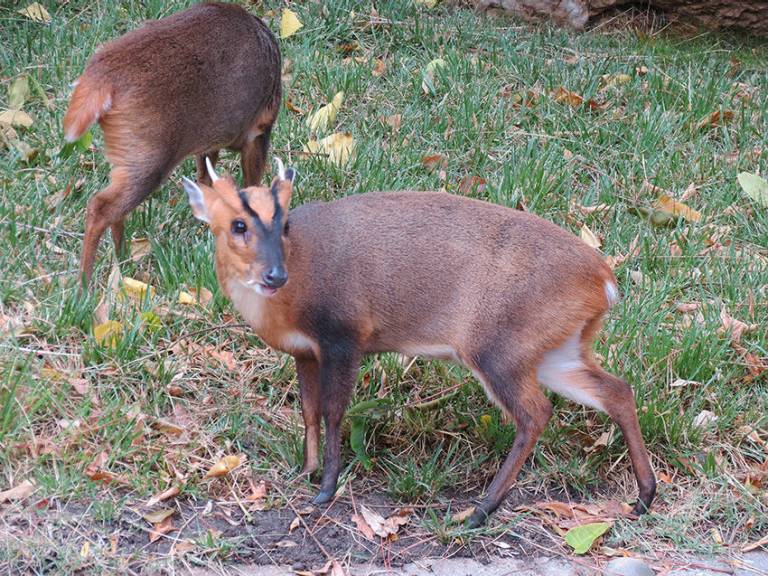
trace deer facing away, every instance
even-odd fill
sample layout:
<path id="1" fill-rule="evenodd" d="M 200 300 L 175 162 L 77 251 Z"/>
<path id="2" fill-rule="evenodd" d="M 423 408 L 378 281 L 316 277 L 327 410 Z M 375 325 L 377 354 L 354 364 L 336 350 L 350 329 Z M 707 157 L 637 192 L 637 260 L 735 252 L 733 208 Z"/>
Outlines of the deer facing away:
<path id="1" fill-rule="evenodd" d="M 239 191 L 230 177 L 217 177 L 210 165 L 211 186 L 183 180 L 194 215 L 208 224 L 215 238 L 215 266 L 220 287 L 255 331 L 269 345 L 295 356 L 305 428 L 304 472 L 311 473 L 319 467 L 320 420 L 324 418 L 326 431 L 322 480 L 315 504 L 329 501 L 334 495 L 340 470 L 341 421 L 356 382 L 362 355 L 390 351 L 454 360 L 472 370 L 488 395 L 514 422 L 517 432 L 510 452 L 468 522 L 470 526 L 480 526 L 501 503 L 550 418 L 552 408 L 540 385 L 579 403 L 607 412 L 623 432 L 639 488 L 634 514 L 646 512 L 654 498 L 656 483 L 639 427 L 633 393 L 628 383 L 603 370 L 590 350 L 605 311 L 619 297 L 613 273 L 594 250 L 567 231 L 532 214 L 442 192 L 373 192 L 289 209 L 295 172 L 278 161 L 279 173 L 270 188 L 250 187 Z"/>
<path id="2" fill-rule="evenodd" d="M 240 150 L 245 186 L 259 184 L 264 170 L 272 126 L 277 116 L 281 99 L 281 70 L 279 49 L 275 37 L 261 20 L 234 4 L 210 3 L 197 5 L 163 19 L 152 21 L 104 45 L 97 51 L 76 83 L 64 120 L 65 139 L 75 141 L 95 122 L 99 122 L 103 130 L 106 156 L 112 167 L 109 185 L 93 197 L 88 204 L 81 260 L 81 272 L 84 283 L 89 283 L 99 241 L 107 227 L 111 227 L 113 240 L 118 253 L 121 248 L 125 217 L 165 180 L 173 169 L 187 156 L 196 155 L 199 180 L 208 182 L 204 161 L 206 157 L 215 163 L 221 148 Z"/>

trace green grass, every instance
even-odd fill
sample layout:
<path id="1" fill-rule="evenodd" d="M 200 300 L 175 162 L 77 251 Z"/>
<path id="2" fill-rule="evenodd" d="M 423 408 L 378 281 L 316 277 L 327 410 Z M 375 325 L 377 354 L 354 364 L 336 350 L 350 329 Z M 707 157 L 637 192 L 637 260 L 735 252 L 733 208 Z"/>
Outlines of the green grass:
<path id="1" fill-rule="evenodd" d="M 615 269 L 625 299 L 611 312 L 596 348 L 609 369 L 632 383 L 638 402 L 642 430 L 656 467 L 673 481 L 662 486 L 652 515 L 614 531 L 612 545 L 654 546 L 662 540 L 690 550 L 715 549 L 708 529 L 716 525 L 728 543 L 742 544 L 766 533 L 768 508 L 765 489 L 744 484 L 768 459 L 767 372 L 750 377 L 744 351 L 765 361 L 768 270 L 768 211 L 749 202 L 736 184 L 737 172 L 768 170 L 768 49 L 734 37 L 606 30 L 578 34 L 547 27 L 528 27 L 507 19 L 482 19 L 469 10 L 427 9 L 406 1 L 376 4 L 381 17 L 393 20 L 389 26 L 366 27 L 371 4 L 341 1 L 293 6 L 306 27 L 282 43 L 286 97 L 305 112 L 328 102 L 338 90 L 347 94 L 334 129 L 352 133 L 358 150 L 354 159 L 342 169 L 301 151 L 309 136 L 304 117 L 283 108 L 275 129 L 272 152 L 299 169 L 295 204 L 381 189 L 445 189 L 457 194 L 462 178 L 481 176 L 486 185 L 472 194 L 510 207 L 520 205 L 577 233 L 585 224 L 601 238 L 605 255 L 627 257 Z M 266 349 L 240 323 L 215 284 L 210 234 L 191 216 L 177 180 L 194 172 L 190 159 L 127 221 L 127 238 L 149 238 L 152 252 L 139 260 L 120 263 L 122 274 L 152 283 L 157 293 L 139 306 L 116 302 L 110 314 L 127 328 L 114 349 L 96 343 L 91 334 L 94 307 L 102 296 L 115 255 L 106 237 L 102 244 L 92 298 L 77 293 L 76 272 L 86 201 L 108 181 L 99 129 L 90 150 L 63 157 L 61 123 L 72 83 L 97 45 L 147 19 L 167 15 L 189 2 L 76 2 L 46 2 L 53 18 L 49 26 L 28 21 L 15 12 L 22 4 L 0 8 L 2 107 L 12 80 L 25 73 L 40 85 L 23 106 L 35 123 L 17 135 L 38 154 L 27 162 L 14 147 L 0 149 L 0 333 L 0 490 L 31 478 L 40 486 L 34 498 L 100 500 L 95 516 L 103 520 L 117 513 L 109 499 L 144 499 L 181 480 L 187 495 L 218 498 L 218 486 L 202 479 L 203 472 L 222 454 L 244 452 L 255 475 L 288 481 L 300 467 L 302 433 L 294 369 L 289 358 Z M 345 478 L 354 479 L 356 494 L 385 490 L 401 501 L 441 504 L 444 492 L 482 489 L 504 456 L 514 435 L 468 374 L 455 367 L 420 360 L 405 368 L 394 355 L 365 361 L 355 403 L 386 393 L 395 408 L 368 420 L 365 441 L 373 469 L 367 472 L 347 449 Z M 585 452 L 612 425 L 606 417 L 556 398 L 555 415 L 518 483 L 536 496 L 567 485 L 579 497 L 600 500 L 607 492 L 629 500 L 635 491 L 621 434 L 612 434 L 608 445 Z M 632 210 L 656 200 L 645 180 L 678 196 L 692 183 L 698 189 L 685 203 L 702 212 L 702 221 L 655 228 Z M 742 336 L 740 351 L 719 331 L 723 306 L 733 317 L 758 327 Z M 608 107 L 594 111 L 555 102 L 551 94 L 561 86 Z M 176 305 L 179 291 L 203 287 L 215 294 L 207 308 Z M 121 480 L 107 487 L 86 477 L 87 465 L 106 451 L 105 469 Z M 445 59 L 432 95 L 421 90 L 422 69 L 434 58 Z M 715 111 L 733 111 L 733 118 L 717 126 L 697 127 Z M 443 171 L 425 168 L 421 158 L 434 153 L 448 158 Z M 442 537 L 442 508 L 424 520 L 424 527 Z M 718 421 L 702 429 L 692 424 L 702 409 L 714 412 Z M 221 169 L 239 177 L 238 157 L 225 153 Z M 456 391 L 447 402 L 422 404 L 453 385 Z M 629 74 L 628 82 L 605 87 L 604 75 Z M 699 302 L 700 311 L 682 315 L 677 304 Z M 371 74 L 376 57 L 386 62 L 383 76 Z M 154 310 L 160 324 L 145 321 L 138 312 Z M 184 429 L 180 436 L 167 433 L 166 420 Z M 578 207 L 607 204 L 605 211 L 586 213 Z M 388 126 L 387 117 L 401 115 L 399 129 Z M 700 383 L 671 389 L 678 378 Z M 352 43 L 359 48 L 346 55 L 338 47 Z M 270 2 L 256 13 L 282 8 Z M 292 488 L 310 490 L 303 480 Z"/>

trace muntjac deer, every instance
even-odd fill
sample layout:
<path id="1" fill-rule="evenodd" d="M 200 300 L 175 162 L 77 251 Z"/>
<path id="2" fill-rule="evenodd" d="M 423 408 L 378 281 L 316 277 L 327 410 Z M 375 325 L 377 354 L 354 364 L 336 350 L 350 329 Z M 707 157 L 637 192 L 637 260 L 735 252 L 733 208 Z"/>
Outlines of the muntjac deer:
<path id="1" fill-rule="evenodd" d="M 240 150 L 245 186 L 259 185 L 264 170 L 272 126 L 278 114 L 281 98 L 281 58 L 276 38 L 261 20 L 233 4 L 211 3 L 197 5 L 166 18 L 150 22 L 102 46 L 90 60 L 85 71 L 77 81 L 64 121 L 65 139 L 71 142 L 80 138 L 92 123 L 98 121 L 103 129 L 106 156 L 112 167 L 109 185 L 93 197 L 88 204 L 81 260 L 82 281 L 86 284 L 90 281 L 99 240 L 107 227 L 111 227 L 113 240 L 118 253 L 121 249 L 125 217 L 165 180 L 173 169 L 187 156 L 196 155 L 199 180 L 208 182 L 204 162 L 207 157 L 215 164 L 220 148 Z"/>
<path id="2" fill-rule="evenodd" d="M 334 495 L 340 470 L 341 421 L 356 382 L 362 355 L 390 351 L 454 360 L 472 370 L 488 395 L 515 423 L 516 435 L 510 452 L 468 523 L 477 527 L 500 505 L 550 418 L 552 407 L 540 386 L 608 414 L 622 430 L 640 490 L 634 513 L 645 513 L 654 498 L 656 483 L 639 427 L 633 393 L 628 383 L 603 370 L 590 349 L 604 314 L 619 297 L 614 275 L 595 250 L 563 229 L 532 214 L 442 192 L 373 192 L 289 210 L 295 172 L 278 162 L 279 175 L 269 188 L 251 187 L 239 190 L 230 177 L 217 177 L 209 165 L 212 186 L 183 181 L 195 217 L 207 223 L 215 238 L 215 267 L 222 290 L 257 333 L 268 345 L 295 356 L 305 427 L 304 472 L 311 473 L 319 467 L 320 418 L 324 418 L 326 435 L 322 481 L 315 503 L 328 502 Z"/>

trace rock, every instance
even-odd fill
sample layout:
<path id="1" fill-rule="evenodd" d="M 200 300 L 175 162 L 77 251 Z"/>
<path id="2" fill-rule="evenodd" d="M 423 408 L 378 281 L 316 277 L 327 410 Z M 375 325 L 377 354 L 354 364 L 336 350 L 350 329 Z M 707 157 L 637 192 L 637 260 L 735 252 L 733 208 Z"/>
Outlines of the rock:
<path id="1" fill-rule="evenodd" d="M 633 558 L 616 558 L 610 561 L 606 566 L 604 572 L 604 576 L 654 576 L 654 571 L 646 564 L 640 560 Z"/>

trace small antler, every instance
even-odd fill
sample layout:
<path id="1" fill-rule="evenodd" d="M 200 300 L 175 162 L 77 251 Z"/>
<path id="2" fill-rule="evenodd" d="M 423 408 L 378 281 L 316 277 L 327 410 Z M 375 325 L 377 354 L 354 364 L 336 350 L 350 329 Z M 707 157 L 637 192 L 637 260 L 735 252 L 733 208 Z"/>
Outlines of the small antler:
<path id="1" fill-rule="evenodd" d="M 207 169 L 209 176 L 210 177 L 212 182 L 216 182 L 219 178 L 216 174 L 214 170 L 213 166 L 208 156 L 206 156 L 205 160 Z"/>
<path id="2" fill-rule="evenodd" d="M 284 164 L 280 158 L 274 156 L 274 160 L 277 167 L 278 175 L 278 179 L 281 180 L 285 180 L 286 178 L 286 172 Z"/>

